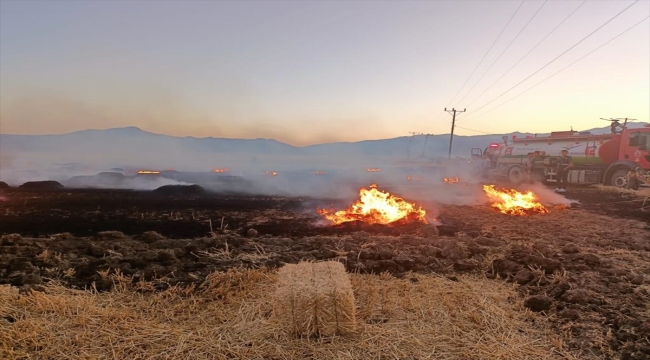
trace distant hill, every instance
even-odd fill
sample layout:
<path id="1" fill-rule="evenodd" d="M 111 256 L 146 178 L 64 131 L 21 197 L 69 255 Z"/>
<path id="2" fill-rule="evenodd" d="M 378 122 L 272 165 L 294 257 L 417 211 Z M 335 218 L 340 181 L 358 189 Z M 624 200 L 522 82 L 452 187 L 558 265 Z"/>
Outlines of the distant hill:
<path id="1" fill-rule="evenodd" d="M 1 168 L 29 170 L 45 166 L 49 168 L 55 166 L 65 172 L 84 173 L 78 169 L 107 170 L 111 168 L 144 167 L 155 169 L 172 169 L 192 171 L 204 171 L 218 167 L 252 166 L 256 167 L 303 166 L 308 164 L 343 165 L 347 162 L 357 162 L 361 159 L 370 166 L 374 159 L 379 162 L 389 159 L 429 159 L 447 155 L 449 134 L 395 138 L 354 142 L 329 143 L 300 147 L 293 146 L 271 139 L 245 139 L 178 137 L 151 133 L 135 127 L 127 127 L 104 130 L 87 130 L 59 135 L 22 135 L 0 134 Z M 503 134 L 492 135 L 455 136 L 452 155 L 468 157 L 472 148 L 483 148 L 493 142 L 501 142 Z M 592 133 L 605 133 L 609 131 L 608 127 L 592 129 Z M 524 136 L 533 134 L 516 132 L 504 135 Z M 633 123 L 630 127 L 641 127 L 643 123 Z"/>

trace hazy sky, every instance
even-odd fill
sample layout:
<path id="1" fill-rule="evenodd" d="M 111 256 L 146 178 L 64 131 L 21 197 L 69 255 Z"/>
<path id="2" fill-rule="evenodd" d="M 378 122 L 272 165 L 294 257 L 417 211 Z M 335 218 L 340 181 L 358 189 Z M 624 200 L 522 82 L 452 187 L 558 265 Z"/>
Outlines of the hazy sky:
<path id="1" fill-rule="evenodd" d="M 61 133 L 85 129 L 137 126 L 149 131 L 179 136 L 256 138 L 267 137 L 299 145 L 337 140 L 346 141 L 403 136 L 412 131 L 438 134 L 449 132 L 451 116 L 442 112 L 444 107 L 467 108 L 467 114 L 459 117 L 458 126 L 485 132 L 531 131 L 542 132 L 569 128 L 584 129 L 607 125 L 599 117 L 631 117 L 648 122 L 650 115 L 650 21 L 646 21 L 573 66 L 512 101 L 481 117 L 471 118 L 502 103 L 578 59 L 650 14 L 650 0 L 641 0 L 602 29 L 524 83 L 478 111 L 472 112 L 535 72 L 634 1 L 630 0 L 589 0 L 535 50 L 479 98 L 475 99 L 583 2 L 580 0 L 526 0 L 508 27 L 454 101 L 450 102 L 520 5 L 521 1 L 273 1 L 56 1 L 0 1 L 0 132 L 28 134 Z M 500 58 L 496 59 L 541 6 L 540 12 Z M 457 128 L 457 133 L 469 135 L 477 132 Z"/>

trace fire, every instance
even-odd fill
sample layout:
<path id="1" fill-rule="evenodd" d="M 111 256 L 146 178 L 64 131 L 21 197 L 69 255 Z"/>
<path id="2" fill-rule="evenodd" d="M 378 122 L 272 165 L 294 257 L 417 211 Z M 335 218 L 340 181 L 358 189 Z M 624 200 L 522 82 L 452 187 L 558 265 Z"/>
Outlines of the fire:
<path id="1" fill-rule="evenodd" d="M 315 171 L 314 170 L 313 175 L 327 175 L 327 172 L 323 171 Z"/>
<path id="2" fill-rule="evenodd" d="M 346 210 L 337 211 L 325 209 L 317 209 L 317 213 L 336 224 L 354 221 L 361 221 L 371 224 L 389 224 L 400 220 L 411 221 L 416 221 L 427 223 L 426 217 L 426 211 L 420 207 L 416 207 L 415 203 L 410 203 L 403 199 L 384 191 L 378 190 L 376 184 L 372 184 L 369 189 L 361 188 L 359 194 L 359 199 Z"/>
<path id="3" fill-rule="evenodd" d="M 268 176 L 277 176 L 278 174 L 278 172 L 276 171 L 267 171 L 264 173 Z"/>
<path id="4" fill-rule="evenodd" d="M 367 168 L 366 171 L 369 172 L 379 172 L 383 169 L 379 168 Z"/>
<path id="5" fill-rule="evenodd" d="M 219 169 L 214 169 L 213 172 L 216 173 L 224 173 L 229 172 L 229 169 L 227 168 L 223 168 Z"/>
<path id="6" fill-rule="evenodd" d="M 407 180 L 410 181 L 412 180 L 417 181 L 421 181 L 425 179 L 422 177 L 417 177 L 407 176 Z"/>
<path id="7" fill-rule="evenodd" d="M 484 185 L 483 189 L 486 193 L 492 202 L 492 207 L 499 209 L 501 213 L 513 215 L 527 215 L 531 213 L 548 213 L 548 211 L 538 200 L 534 193 L 531 190 L 525 193 L 521 193 L 515 190 L 502 189 L 500 190 L 496 189 L 494 185 Z"/>
<path id="8" fill-rule="evenodd" d="M 468 185 L 466 184 L 468 183 L 464 182 L 460 183 L 460 179 L 459 177 L 455 177 L 451 178 L 444 177 L 443 180 L 444 183 L 453 185 L 454 184 L 458 184 L 464 186 Z"/>
<path id="9" fill-rule="evenodd" d="M 138 173 L 136 174 L 160 174 L 160 172 L 158 171 L 144 170 L 140 170 L 136 172 Z"/>
<path id="10" fill-rule="evenodd" d="M 460 181 L 459 177 L 455 177 L 451 178 L 444 177 L 443 180 L 444 183 L 447 184 L 454 184 L 459 182 Z"/>

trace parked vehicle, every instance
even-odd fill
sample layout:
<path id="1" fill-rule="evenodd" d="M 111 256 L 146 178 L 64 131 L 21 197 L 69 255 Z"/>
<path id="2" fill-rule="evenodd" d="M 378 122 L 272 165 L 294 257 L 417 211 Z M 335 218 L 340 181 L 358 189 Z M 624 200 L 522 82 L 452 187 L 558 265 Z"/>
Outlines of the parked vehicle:
<path id="1" fill-rule="evenodd" d="M 511 182 L 517 184 L 527 179 L 528 154 L 537 152 L 531 167 L 533 178 L 548 183 L 557 182 L 556 175 L 557 161 L 562 150 L 567 150 L 575 166 L 570 171 L 568 177 L 569 183 L 578 184 L 601 184 L 625 187 L 628 182 L 628 172 L 639 168 L 645 172 L 650 171 L 650 126 L 631 129 L 624 125 L 621 130 L 609 134 L 597 135 L 586 132 L 567 131 L 553 132 L 548 136 L 539 137 L 533 136 L 505 138 L 503 143 L 492 143 L 486 149 L 473 148 L 471 154 L 473 159 L 490 159 L 490 165 L 486 175 L 492 179 L 506 179 Z"/>

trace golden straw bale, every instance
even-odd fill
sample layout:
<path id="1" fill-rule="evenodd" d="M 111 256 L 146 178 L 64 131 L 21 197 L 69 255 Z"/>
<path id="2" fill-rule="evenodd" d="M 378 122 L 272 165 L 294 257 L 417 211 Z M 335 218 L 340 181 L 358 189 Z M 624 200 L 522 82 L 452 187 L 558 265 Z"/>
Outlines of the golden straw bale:
<path id="1" fill-rule="evenodd" d="M 349 335 L 356 331 L 355 300 L 350 280 L 341 262 L 332 261 L 315 263 L 305 262 L 297 264 L 288 264 L 279 270 L 277 286 L 273 299 L 274 317 L 278 324 L 284 331 L 297 336 L 315 336 Z"/>

